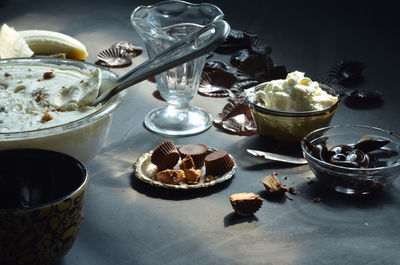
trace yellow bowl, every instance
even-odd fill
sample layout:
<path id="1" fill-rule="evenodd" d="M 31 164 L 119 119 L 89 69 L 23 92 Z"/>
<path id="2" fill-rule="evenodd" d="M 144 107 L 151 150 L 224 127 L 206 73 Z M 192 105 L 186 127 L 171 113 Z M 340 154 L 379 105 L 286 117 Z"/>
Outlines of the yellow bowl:
<path id="1" fill-rule="evenodd" d="M 340 96 L 331 88 L 320 83 L 320 87 L 331 95 L 339 97 L 338 98 L 337 102 L 328 108 L 321 110 L 298 112 L 279 111 L 266 108 L 254 103 L 254 92 L 257 88 L 265 86 L 265 82 L 252 88 L 245 90 L 246 98 L 256 124 L 259 134 L 270 137 L 280 142 L 300 142 L 303 137 L 312 131 L 319 128 L 328 126 L 330 123 L 333 116 L 340 104 Z"/>
<path id="2" fill-rule="evenodd" d="M 52 264 L 66 254 L 70 249 L 77 235 L 82 218 L 82 211 L 88 179 L 87 171 L 81 163 L 73 157 L 53 151 L 36 149 L 14 149 L 1 151 L 0 152 L 0 264 L 9 264 L 18 265 L 27 264 L 31 265 L 38 264 Z"/>

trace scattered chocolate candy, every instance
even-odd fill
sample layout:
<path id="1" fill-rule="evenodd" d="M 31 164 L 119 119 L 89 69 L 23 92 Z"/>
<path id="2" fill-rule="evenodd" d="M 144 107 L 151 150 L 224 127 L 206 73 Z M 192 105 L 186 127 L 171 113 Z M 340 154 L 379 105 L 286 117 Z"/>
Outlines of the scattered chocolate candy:
<path id="1" fill-rule="evenodd" d="M 338 61 L 331 69 L 329 75 L 330 79 L 335 82 L 339 83 L 343 83 L 351 81 L 361 76 L 362 71 L 366 68 L 364 64 L 360 62 L 348 61 Z"/>
<path id="2" fill-rule="evenodd" d="M 368 139 L 360 141 L 353 145 L 339 145 L 332 147 L 329 151 L 325 144 L 318 144 L 314 145 L 305 139 L 303 140 L 308 152 L 314 157 L 318 159 L 334 165 L 353 168 L 368 168 L 373 167 L 373 163 L 375 160 L 369 152 L 376 150 L 382 147 L 390 142 L 389 140 L 375 139 Z"/>
<path id="3" fill-rule="evenodd" d="M 383 104 L 383 101 L 381 97 L 382 93 L 378 91 L 375 91 L 363 89 L 355 89 L 347 93 L 348 95 L 345 100 L 345 104 L 350 107 L 352 108 L 361 109 L 367 109 L 379 107 Z"/>
<path id="4" fill-rule="evenodd" d="M 260 181 L 264 186 L 268 193 L 280 193 L 287 192 L 288 190 L 283 183 L 280 182 L 277 177 L 278 173 L 276 172 L 274 172 L 264 178 Z"/>
<path id="5" fill-rule="evenodd" d="M 213 122 L 214 126 L 227 132 L 231 134 L 241 135 L 245 135 L 250 136 L 258 133 L 257 128 L 253 119 L 251 113 L 250 109 L 243 94 L 244 93 L 231 93 L 228 104 L 226 104 L 221 113 L 215 117 Z"/>
<path id="6" fill-rule="evenodd" d="M 263 54 L 256 54 L 248 57 L 238 66 L 238 75 L 239 79 L 248 79 L 249 77 L 255 79 L 265 81 L 270 81 L 269 72 L 274 66 L 274 64 L 270 56 Z"/>
<path id="7" fill-rule="evenodd" d="M 215 50 L 216 53 L 225 54 L 231 54 L 242 49 L 250 49 L 251 47 L 251 37 L 256 37 L 256 35 L 249 34 L 239 30 L 231 29 L 229 34 L 225 41 Z"/>
<path id="8" fill-rule="evenodd" d="M 236 193 L 230 195 L 230 202 L 235 212 L 239 215 L 245 217 L 251 216 L 260 209 L 263 203 L 263 199 L 260 196 L 253 193 Z"/>
<path id="9" fill-rule="evenodd" d="M 229 96 L 229 90 L 237 80 L 233 74 L 223 71 L 215 71 L 211 72 L 202 74 L 198 90 L 199 95 L 214 97 L 225 97 Z"/>
<path id="10" fill-rule="evenodd" d="M 132 58 L 139 56 L 143 50 L 141 47 L 137 46 L 130 42 L 122 41 L 114 44 L 109 48 L 100 52 L 97 56 L 98 60 L 96 64 L 103 66 L 108 67 L 120 68 L 130 66 L 132 63 Z"/>
<path id="11" fill-rule="evenodd" d="M 211 60 L 206 62 L 204 68 L 203 67 L 203 72 L 207 73 L 217 71 L 223 71 L 232 73 L 234 71 L 233 67 L 224 62 L 215 60 Z"/>
<path id="12" fill-rule="evenodd" d="M 159 91 L 160 90 L 155 90 L 153 93 L 153 97 L 154 97 L 159 100 L 164 101 L 166 101 L 161 95 Z"/>
<path id="13" fill-rule="evenodd" d="M 110 48 L 100 52 L 97 56 L 98 60 L 96 64 L 107 67 L 116 67 L 114 68 L 122 67 L 126 67 L 131 65 L 132 63 L 131 56 L 129 53 L 125 53 L 124 51 L 119 48 Z"/>

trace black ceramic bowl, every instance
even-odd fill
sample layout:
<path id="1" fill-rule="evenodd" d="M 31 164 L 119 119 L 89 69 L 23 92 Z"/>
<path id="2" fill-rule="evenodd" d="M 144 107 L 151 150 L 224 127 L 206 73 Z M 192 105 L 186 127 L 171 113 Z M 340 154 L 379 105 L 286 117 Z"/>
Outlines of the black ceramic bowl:
<path id="1" fill-rule="evenodd" d="M 87 172 L 82 163 L 71 156 L 53 151 L 36 149 L 12 149 L 0 151 L 0 264 L 11 264 L 15 265 L 26 264 L 32 265 L 37 264 L 52 264 L 67 253 L 71 247 L 77 235 L 82 217 L 82 211 L 88 179 Z"/>

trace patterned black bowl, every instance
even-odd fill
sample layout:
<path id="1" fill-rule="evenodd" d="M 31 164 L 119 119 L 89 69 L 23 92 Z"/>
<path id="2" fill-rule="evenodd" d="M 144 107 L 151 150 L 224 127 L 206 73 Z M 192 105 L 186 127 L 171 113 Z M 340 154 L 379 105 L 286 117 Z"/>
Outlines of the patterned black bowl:
<path id="1" fill-rule="evenodd" d="M 0 264 L 12 264 L 16 265 L 25 264 L 49 264 L 53 263 L 65 255 L 70 249 L 77 235 L 82 217 L 82 211 L 88 179 L 87 171 L 81 162 L 70 156 L 65 154 L 47 150 L 33 149 L 12 149 L 0 151 Z"/>

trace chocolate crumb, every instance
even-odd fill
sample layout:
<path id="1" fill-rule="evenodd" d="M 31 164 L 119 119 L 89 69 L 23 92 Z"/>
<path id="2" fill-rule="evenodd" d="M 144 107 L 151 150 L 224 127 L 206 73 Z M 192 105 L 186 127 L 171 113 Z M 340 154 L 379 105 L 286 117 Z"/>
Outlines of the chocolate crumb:
<path id="1" fill-rule="evenodd" d="M 288 195 L 286 195 L 286 198 L 292 201 L 293 201 L 293 197 L 292 197 Z"/>
<path id="2" fill-rule="evenodd" d="M 264 186 L 268 192 L 274 193 L 279 192 L 287 192 L 288 190 L 289 189 L 285 187 L 285 184 L 283 184 L 279 181 L 277 177 L 278 173 L 276 172 L 274 172 L 272 173 L 261 180 L 261 182 Z"/>
<path id="3" fill-rule="evenodd" d="M 313 180 L 311 180 L 306 183 L 309 185 L 311 185 L 315 183 Z"/>
<path id="4" fill-rule="evenodd" d="M 49 111 L 46 111 L 41 119 L 41 123 L 45 123 L 53 119 L 53 117 L 47 112 Z"/>
<path id="5" fill-rule="evenodd" d="M 317 203 L 321 202 L 321 198 L 320 197 L 317 197 L 313 198 L 312 202 L 313 200 L 313 203 Z"/>
<path id="6" fill-rule="evenodd" d="M 52 72 L 45 72 L 43 75 L 43 79 L 46 79 L 47 80 L 55 77 L 55 74 Z"/>
<path id="7" fill-rule="evenodd" d="M 11 75 L 12 74 L 5 72 L 7 73 L 4 73 L 5 78 L 6 77 L 10 77 Z"/>
<path id="8" fill-rule="evenodd" d="M 297 194 L 296 193 L 296 189 L 293 187 L 289 187 L 288 192 L 293 195 Z"/>
<path id="9" fill-rule="evenodd" d="M 284 179 L 287 180 L 288 178 L 288 176 L 284 176 Z"/>

